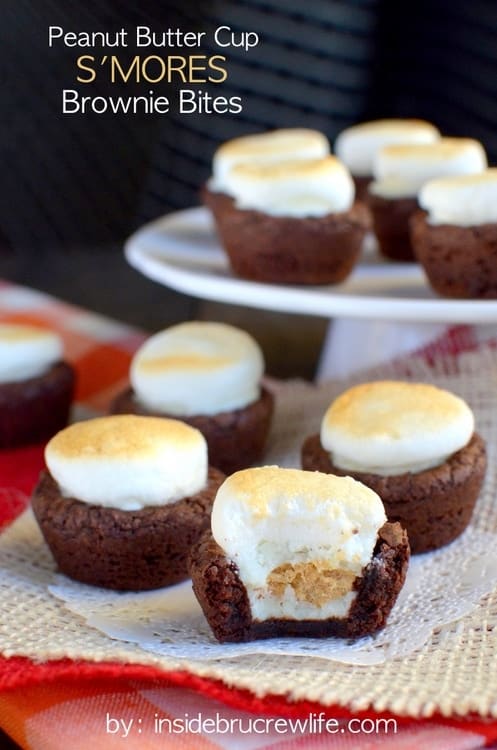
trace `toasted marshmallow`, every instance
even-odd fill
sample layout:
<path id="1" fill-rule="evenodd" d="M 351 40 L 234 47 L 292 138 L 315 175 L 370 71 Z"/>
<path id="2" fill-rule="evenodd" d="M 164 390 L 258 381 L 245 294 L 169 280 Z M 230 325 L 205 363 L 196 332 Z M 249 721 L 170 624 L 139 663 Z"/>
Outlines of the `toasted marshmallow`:
<path id="1" fill-rule="evenodd" d="M 426 121 L 414 119 L 385 119 L 361 123 L 348 128 L 340 133 L 335 142 L 335 152 L 338 156 L 356 177 L 367 177 L 373 175 L 373 162 L 379 150 L 385 146 L 393 144 L 428 144 L 437 141 L 440 137 L 440 133 L 436 127 Z"/>
<path id="2" fill-rule="evenodd" d="M 415 197 L 426 182 L 439 177 L 480 173 L 487 168 L 487 158 L 482 146 L 477 140 L 466 138 L 441 138 L 435 143 L 424 145 L 415 144 L 386 146 L 378 152 L 373 168 L 375 180 L 370 186 L 370 191 L 374 194 L 387 198 Z"/>
<path id="3" fill-rule="evenodd" d="M 64 495 L 91 504 L 128 511 L 170 504 L 180 499 L 194 495 L 206 485 L 208 468 L 206 440 L 199 431 L 179 421 L 168 419 L 130 415 L 116 415 L 73 424 L 60 432 L 46 445 L 45 458 L 48 469 Z"/>
<path id="4" fill-rule="evenodd" d="M 248 595 L 254 619 L 263 620 L 271 617 L 308 618 L 345 617 L 355 596 L 352 584 L 371 560 L 378 533 L 386 518 L 382 502 L 376 493 L 355 480 L 326 474 L 270 466 L 239 471 L 228 478 L 219 489 L 214 502 L 211 521 L 213 536 L 228 558 L 236 564 Z"/>
<path id="5" fill-rule="evenodd" d="M 171 327 L 153 336 L 138 350 L 131 364 L 130 379 L 137 398 L 148 409 L 175 416 L 210 415 L 245 407 L 260 397 L 260 382 L 264 369 L 264 360 L 259 346 L 249 334 L 235 327 L 220 323 L 202 322 L 188 322 Z"/>
<path id="6" fill-rule="evenodd" d="M 61 338 L 51 331 L 33 326 L 12 324 L 0 324 L 0 383 L 17 382 L 42 375 L 54 364 L 62 359 L 63 349 Z"/>
<path id="7" fill-rule="evenodd" d="M 332 464 L 343 470 L 371 473 L 388 476 L 411 472 L 415 473 L 440 465 L 469 442 L 474 432 L 474 417 L 469 407 L 463 400 L 451 393 L 428 384 L 393 381 L 380 381 L 356 386 L 346 391 L 331 404 L 322 421 L 321 432 L 321 443 L 323 448 L 331 453 Z"/>
<path id="8" fill-rule="evenodd" d="M 422 208 L 428 212 L 428 221 L 432 224 L 449 224 L 457 226 L 471 226 L 489 223 L 497 223 L 497 167 L 478 174 L 440 178 L 429 182 L 424 185 L 419 195 L 419 202 Z"/>
<path id="9" fill-rule="evenodd" d="M 258 210 L 270 215 L 295 217 L 318 216 L 349 210 L 354 200 L 355 190 L 353 181 L 347 169 L 339 160 L 332 156 L 321 159 L 309 161 L 302 160 L 282 162 L 275 165 L 264 165 L 244 164 L 232 169 L 228 177 L 231 192 L 238 208 Z"/>
<path id="10" fill-rule="evenodd" d="M 233 167 L 246 163 L 259 165 L 264 164 L 274 164 L 289 160 L 313 160 L 327 156 L 330 152 L 330 145 L 325 135 L 315 130 L 300 128 L 289 128 L 241 137 L 228 141 L 220 146 L 213 156 L 213 175 L 209 183 L 209 188 L 214 191 L 231 193 L 227 177 Z"/>

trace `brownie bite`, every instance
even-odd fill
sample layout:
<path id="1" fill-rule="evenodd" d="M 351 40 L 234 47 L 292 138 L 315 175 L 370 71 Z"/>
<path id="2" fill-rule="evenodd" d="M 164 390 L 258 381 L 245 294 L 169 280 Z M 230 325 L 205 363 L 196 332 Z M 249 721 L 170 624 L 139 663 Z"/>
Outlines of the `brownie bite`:
<path id="1" fill-rule="evenodd" d="M 414 213 L 419 209 L 417 195 L 425 183 L 435 178 L 451 175 L 473 174 L 481 172 L 487 167 L 486 155 L 479 141 L 467 138 L 441 138 L 436 142 L 429 144 L 392 145 L 382 148 L 375 157 L 373 168 L 375 180 L 370 184 L 368 204 L 372 214 L 374 231 L 377 237 L 381 253 L 392 260 L 413 262 L 416 258 L 411 242 L 409 222 Z"/>
<path id="2" fill-rule="evenodd" d="M 213 499 L 225 475 L 207 465 L 207 446 L 201 433 L 180 421 L 130 415 L 105 417 L 75 424 L 58 433 L 47 445 L 45 456 L 48 469 L 42 473 L 32 498 L 33 512 L 60 571 L 71 578 L 84 583 L 119 590 L 149 590 L 174 584 L 188 577 L 187 562 L 191 547 L 209 525 Z"/>
<path id="3" fill-rule="evenodd" d="M 394 381 L 380 381 L 356 386 L 346 391 L 333 402 L 323 417 L 320 433 L 307 438 L 302 449 L 302 467 L 306 469 L 351 476 L 373 489 L 382 498 L 389 521 L 399 521 L 407 531 L 412 553 L 419 553 L 439 548 L 452 541 L 462 533 L 469 523 L 486 472 L 486 453 L 484 441 L 475 431 L 474 417 L 468 405 L 454 394 L 429 384 Z"/>
<path id="4" fill-rule="evenodd" d="M 242 137 L 223 143 L 216 152 L 213 161 L 213 175 L 202 191 L 202 199 L 212 212 L 221 242 L 228 256 L 232 270 L 238 277 L 263 282 L 314 285 L 340 283 L 350 274 L 359 256 L 365 232 L 368 226 L 368 213 L 363 204 L 354 204 L 354 184 L 346 168 L 336 159 L 329 155 L 329 142 L 321 132 L 295 127 Z"/>
<path id="5" fill-rule="evenodd" d="M 213 507 L 211 526 L 192 549 L 190 568 L 194 591 L 216 638 L 223 643 L 284 636 L 313 637 L 358 637 L 373 633 L 384 626 L 405 579 L 409 557 L 408 537 L 399 524 L 387 523 L 383 506 L 377 494 L 353 479 L 277 467 L 265 467 L 238 472 L 227 479 L 219 489 Z"/>
<path id="6" fill-rule="evenodd" d="M 221 219 L 226 210 L 234 206 L 229 181 L 229 174 L 232 168 L 241 164 L 276 164 L 291 159 L 296 160 L 303 159 L 321 159 L 330 153 L 330 144 L 325 135 L 319 131 L 303 128 L 285 128 L 240 137 L 224 142 L 214 153 L 212 165 L 212 175 L 201 191 L 202 202 L 210 209 L 216 222 Z"/>
<path id="7" fill-rule="evenodd" d="M 436 127 L 430 123 L 420 119 L 383 119 L 356 124 L 349 127 L 339 133 L 334 145 L 334 150 L 339 159 L 349 168 L 355 183 L 357 199 L 363 201 L 367 200 L 369 183 L 373 180 L 373 162 L 380 149 L 387 145 L 416 143 L 421 144 L 433 143 L 440 138 L 440 133 Z"/>
<path id="8" fill-rule="evenodd" d="M 249 334 L 237 328 L 224 324 L 208 322 L 188 322 L 166 329 L 147 340 L 133 358 L 130 373 L 131 387 L 117 397 L 111 407 L 112 413 L 149 415 L 179 419 L 199 430 L 207 441 L 210 464 L 227 473 L 252 465 L 263 456 L 273 411 L 273 395 L 260 384 L 264 369 L 264 359 L 259 346 Z"/>
<path id="9" fill-rule="evenodd" d="M 497 169 L 493 168 L 478 174 L 459 177 L 447 177 L 428 182 L 420 191 L 419 202 L 424 211 L 419 211 L 412 217 L 410 225 L 411 239 L 416 257 L 423 267 L 430 285 L 436 292 L 444 297 L 474 299 L 497 299 Z"/>
<path id="10" fill-rule="evenodd" d="M 3 323 L 0 327 L 0 449 L 7 449 L 45 441 L 67 424 L 74 392 L 75 376 L 73 368 L 63 360 L 63 348 L 61 338 L 52 331 L 40 327 Z"/>
<path id="11" fill-rule="evenodd" d="M 228 178 L 233 201 L 218 218 L 218 232 L 234 273 L 242 278 L 264 282 L 304 285 L 336 284 L 344 280 L 351 272 L 359 257 L 368 223 L 368 215 L 364 204 L 354 202 L 354 185 L 347 168 L 332 155 L 320 159 L 288 161 L 270 165 L 242 164 L 231 168 Z"/>

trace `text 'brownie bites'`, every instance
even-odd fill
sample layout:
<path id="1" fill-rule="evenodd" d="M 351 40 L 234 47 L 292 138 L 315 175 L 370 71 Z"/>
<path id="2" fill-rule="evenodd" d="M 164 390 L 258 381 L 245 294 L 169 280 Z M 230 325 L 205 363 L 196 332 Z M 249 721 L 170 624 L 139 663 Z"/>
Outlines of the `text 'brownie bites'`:
<path id="1" fill-rule="evenodd" d="M 33 511 L 60 571 L 68 576 L 84 583 L 120 590 L 142 590 L 158 588 L 187 579 L 187 561 L 191 546 L 209 524 L 214 496 L 224 477 L 218 470 L 208 468 L 206 443 L 200 432 L 179 421 L 129 415 L 105 417 L 74 424 L 59 433 L 48 443 L 45 454 L 48 471 L 43 472 L 32 498 Z"/>
<path id="2" fill-rule="evenodd" d="M 475 432 L 474 417 L 468 405 L 454 394 L 428 384 L 393 381 L 380 381 L 356 386 L 346 391 L 332 403 L 323 418 L 320 433 L 307 438 L 302 449 L 302 468 L 352 476 L 372 488 L 382 498 L 389 521 L 399 521 L 407 531 L 412 552 L 417 553 L 435 549 L 448 543 L 460 535 L 469 523 L 486 472 L 486 453 L 483 439 Z"/>
<path id="3" fill-rule="evenodd" d="M 227 479 L 219 489 L 214 502 L 211 526 L 192 550 L 190 569 L 194 590 L 216 639 L 227 642 L 286 636 L 319 637 L 333 636 L 356 637 L 372 633 L 384 626 L 405 579 L 409 556 L 408 537 L 399 524 L 387 523 L 382 502 L 376 493 L 353 479 L 277 467 L 263 467 L 238 472 Z"/>

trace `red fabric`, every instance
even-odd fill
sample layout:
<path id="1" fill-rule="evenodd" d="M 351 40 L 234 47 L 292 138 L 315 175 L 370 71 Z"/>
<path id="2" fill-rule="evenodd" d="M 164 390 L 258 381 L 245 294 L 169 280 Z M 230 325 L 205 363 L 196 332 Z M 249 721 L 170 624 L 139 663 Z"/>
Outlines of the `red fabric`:
<path id="1" fill-rule="evenodd" d="M 214 700 L 220 701 L 230 707 L 257 714 L 304 718 L 312 713 L 323 713 L 328 717 L 337 719 L 354 717 L 363 718 L 395 718 L 399 726 L 412 723 L 412 717 L 403 717 L 387 712 L 380 713 L 369 710 L 353 712 L 344 707 L 336 705 L 326 706 L 308 701 L 289 702 L 285 696 L 272 695 L 259 698 L 249 691 L 227 686 L 222 681 L 201 677 L 182 671 L 165 672 L 150 666 L 114 663 L 95 663 L 65 659 L 36 664 L 25 658 L 14 657 L 10 659 L 0 658 L 0 692 L 22 688 L 28 688 L 41 684 L 47 685 L 51 683 L 75 685 L 81 688 L 86 680 L 91 682 L 92 686 L 103 691 L 107 683 L 116 691 L 116 679 L 123 678 L 130 680 L 149 680 L 154 688 L 171 686 L 192 689 Z M 497 724 L 483 721 L 480 717 L 449 718 L 434 713 L 429 719 L 445 726 L 467 729 L 469 724 L 472 731 L 485 737 L 488 742 L 497 741 Z"/>
<path id="2" fill-rule="evenodd" d="M 44 445 L 36 445 L 31 447 L 14 450 L 4 451 L 0 451 L 0 489 L 12 489 L 29 496 L 38 478 L 40 472 L 44 464 L 43 453 Z M 0 524 L 5 518 L 9 518 L 3 506 L 3 497 L 0 503 Z"/>

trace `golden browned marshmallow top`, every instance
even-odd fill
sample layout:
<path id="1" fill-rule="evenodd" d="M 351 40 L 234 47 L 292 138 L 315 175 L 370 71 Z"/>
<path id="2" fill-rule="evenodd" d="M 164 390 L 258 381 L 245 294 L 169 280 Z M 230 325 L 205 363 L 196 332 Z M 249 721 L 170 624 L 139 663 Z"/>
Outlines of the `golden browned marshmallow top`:
<path id="1" fill-rule="evenodd" d="M 431 144 L 390 145 L 383 148 L 377 154 L 373 167 L 374 181 L 370 186 L 370 192 L 388 198 L 415 197 L 426 182 L 439 177 L 454 175 L 481 173 L 487 166 L 486 154 L 480 142 L 469 138 L 450 138 L 444 137 Z"/>
<path id="2" fill-rule="evenodd" d="M 380 149 L 388 145 L 397 144 L 421 144 L 432 143 L 440 139 L 440 133 L 436 127 L 430 123 L 420 119 L 381 119 L 357 124 L 342 131 L 337 138 L 335 144 L 335 153 L 347 166 L 355 176 L 368 177 L 372 176 L 374 160 Z"/>
<path id="3" fill-rule="evenodd" d="M 62 359 L 63 351 L 62 342 L 59 336 L 52 331 L 44 328 L 21 324 L 5 323 L 0 323 L 0 383 L 23 381 L 43 374 L 54 364 Z"/>
<path id="4" fill-rule="evenodd" d="M 328 140 L 324 134 L 318 131 L 304 128 L 285 128 L 236 138 L 223 143 L 216 151 L 213 161 L 213 176 L 209 185 L 211 189 L 229 193 L 229 186 L 227 179 L 231 170 L 241 164 L 269 165 L 288 160 L 311 160 L 323 158 L 329 154 L 330 148 Z"/>
<path id="5" fill-rule="evenodd" d="M 468 175 L 439 178 L 426 183 L 421 190 L 419 196 L 419 205 L 428 212 L 430 224 L 448 224 L 458 226 L 476 226 L 488 223 L 497 223 L 497 168 L 490 168 L 481 173 Z"/>
<path id="6" fill-rule="evenodd" d="M 196 429 L 176 420 L 132 415 L 115 415 L 76 423 L 64 429 L 51 439 L 47 445 L 45 455 L 47 465 L 63 494 L 88 503 L 127 510 L 134 510 L 153 505 L 164 505 L 194 494 L 204 487 L 207 477 L 207 447 L 203 435 Z"/>
<path id="7" fill-rule="evenodd" d="M 468 443 L 474 431 L 474 417 L 468 405 L 460 398 L 450 392 L 426 383 L 414 383 L 399 381 L 379 381 L 359 385 L 347 390 L 332 403 L 323 418 L 321 429 L 321 443 L 326 450 L 330 451 L 334 465 L 342 469 L 383 474 L 399 474 L 408 471 L 419 471 L 441 464 L 450 456 Z"/>

